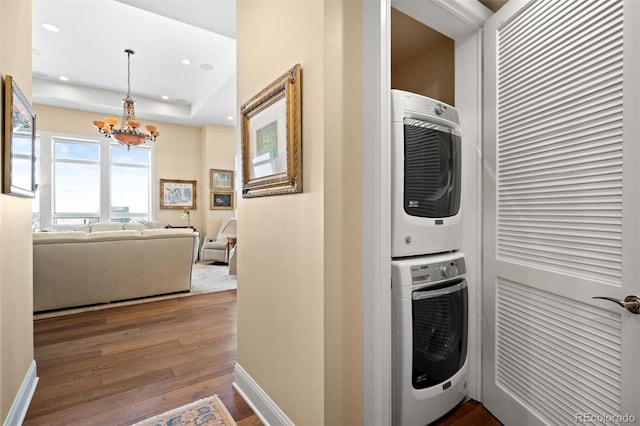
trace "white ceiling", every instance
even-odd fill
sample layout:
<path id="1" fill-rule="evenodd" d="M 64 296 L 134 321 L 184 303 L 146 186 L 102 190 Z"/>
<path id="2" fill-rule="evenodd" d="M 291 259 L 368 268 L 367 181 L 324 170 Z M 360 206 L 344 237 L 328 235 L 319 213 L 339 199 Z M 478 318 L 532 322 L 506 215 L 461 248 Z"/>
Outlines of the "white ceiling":
<path id="1" fill-rule="evenodd" d="M 33 0 L 33 101 L 36 103 L 98 112 L 97 120 L 105 115 L 119 117 L 122 112 L 121 101 L 127 90 L 127 59 L 123 49 L 131 49 L 136 52 L 131 61 L 131 93 L 136 102 L 136 112 L 139 118 L 148 119 L 199 127 L 206 124 L 234 126 L 236 113 L 236 57 L 235 46 L 236 0 Z M 420 36 L 405 44 L 415 51 L 432 38 Z M 508 0 L 479 0 L 495 11 Z M 45 23 L 52 23 L 60 28 L 60 33 L 49 32 L 41 26 Z M 182 65 L 181 59 L 191 59 L 191 65 Z M 213 66 L 212 70 L 201 69 L 202 64 Z M 64 82 L 59 80 L 60 75 L 68 77 L 70 81 Z M 162 100 L 164 94 L 170 100 Z M 396 45 L 395 54 L 400 53 Z"/>
<path id="2" fill-rule="evenodd" d="M 213 124 L 231 126 L 235 124 L 236 98 L 235 0 L 33 0 L 33 103 L 94 111 L 106 115 L 118 117 L 122 114 L 122 102 L 127 90 L 127 57 L 123 49 L 132 49 L 137 53 L 131 57 L 131 95 L 136 101 L 136 114 L 140 118 L 194 126 Z M 60 32 L 49 32 L 41 26 L 49 22 L 60 28 Z M 190 59 L 191 65 L 181 64 L 182 59 Z M 66 82 L 59 80 L 60 75 L 70 79 Z M 162 100 L 163 94 L 170 100 Z"/>

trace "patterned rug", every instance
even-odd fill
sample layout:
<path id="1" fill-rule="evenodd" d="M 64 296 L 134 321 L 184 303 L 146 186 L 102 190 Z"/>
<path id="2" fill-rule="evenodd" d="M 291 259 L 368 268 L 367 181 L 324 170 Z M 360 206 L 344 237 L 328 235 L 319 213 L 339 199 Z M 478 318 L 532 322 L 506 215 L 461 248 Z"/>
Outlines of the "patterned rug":
<path id="1" fill-rule="evenodd" d="M 196 426 L 206 425 L 235 426 L 236 424 L 227 409 L 217 395 L 214 395 L 169 411 L 134 424 L 133 426 L 172 426 L 191 425 Z"/>

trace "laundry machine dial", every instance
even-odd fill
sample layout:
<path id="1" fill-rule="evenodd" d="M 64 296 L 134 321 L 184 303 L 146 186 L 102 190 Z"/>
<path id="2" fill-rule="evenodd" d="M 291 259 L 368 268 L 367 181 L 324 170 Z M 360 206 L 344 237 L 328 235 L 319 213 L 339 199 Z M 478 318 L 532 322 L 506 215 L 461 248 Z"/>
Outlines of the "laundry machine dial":
<path id="1" fill-rule="evenodd" d="M 456 276 L 459 272 L 457 266 L 453 265 L 443 265 L 445 266 L 441 266 L 441 271 L 442 275 L 446 278 L 450 278 Z"/>

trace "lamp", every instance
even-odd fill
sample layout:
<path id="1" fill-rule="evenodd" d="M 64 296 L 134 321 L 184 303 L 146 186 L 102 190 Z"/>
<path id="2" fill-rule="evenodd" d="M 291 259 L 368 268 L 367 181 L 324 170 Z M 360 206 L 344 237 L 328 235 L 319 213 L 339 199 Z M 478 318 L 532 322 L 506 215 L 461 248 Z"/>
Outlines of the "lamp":
<path id="1" fill-rule="evenodd" d="M 127 77 L 127 94 L 123 101 L 123 112 L 122 119 L 119 126 L 116 118 L 107 117 L 102 121 L 99 120 L 93 121 L 94 126 L 106 137 L 113 138 L 121 144 L 126 145 L 128 151 L 132 145 L 135 146 L 146 143 L 147 141 L 154 142 L 159 134 L 156 126 L 149 125 L 145 126 L 146 131 L 139 130 L 141 122 L 136 119 L 134 106 L 135 102 L 130 96 L 130 58 L 135 52 L 129 48 L 124 50 L 127 55 L 128 66 Z"/>
<path id="2" fill-rule="evenodd" d="M 186 226 L 190 227 L 190 212 L 188 209 L 184 209 L 181 215 L 182 220 L 183 219 L 187 219 L 188 225 Z"/>

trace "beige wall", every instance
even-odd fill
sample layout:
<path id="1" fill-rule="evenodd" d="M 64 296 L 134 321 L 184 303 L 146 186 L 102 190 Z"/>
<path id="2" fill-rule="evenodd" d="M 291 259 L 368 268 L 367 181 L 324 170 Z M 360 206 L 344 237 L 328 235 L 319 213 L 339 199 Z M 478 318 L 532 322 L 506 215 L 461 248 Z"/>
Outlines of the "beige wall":
<path id="1" fill-rule="evenodd" d="M 323 103 L 323 1 L 285 1 L 241 1 L 237 3 L 237 57 L 238 105 L 241 105 L 298 62 L 302 66 L 303 171 L 304 193 L 251 199 L 240 199 L 238 205 L 238 270 L 238 362 L 295 424 L 324 424 L 324 365 L 323 196 L 324 154 Z"/>
<path id="2" fill-rule="evenodd" d="M 202 237 L 207 236 L 216 236 L 221 223 L 224 218 L 228 216 L 235 216 L 235 209 L 231 210 L 212 210 L 209 208 L 210 204 L 210 169 L 236 170 L 236 129 L 232 127 L 208 125 L 202 128 L 202 154 L 203 162 L 202 181 L 205 185 L 203 189 L 203 194 L 202 198 L 203 202 L 204 222 L 202 230 Z M 234 190 L 237 189 L 236 182 L 234 182 Z M 233 175 L 237 178 L 237 172 Z"/>
<path id="3" fill-rule="evenodd" d="M 240 106 L 295 64 L 300 62 L 302 70 L 302 137 L 304 193 L 238 200 L 238 236 L 240 241 L 238 259 L 238 362 L 294 423 L 307 425 L 332 424 L 357 424 L 362 422 L 361 321 L 362 301 L 360 216 L 362 139 L 360 121 L 360 3 L 345 1 L 239 1 L 237 7 L 238 101 Z"/>
<path id="4" fill-rule="evenodd" d="M 0 418 L 5 420 L 33 359 L 32 274 L 31 200 L 0 194 L 0 405 Z M 31 99 L 31 0 L 0 1 L 0 69 L 3 80 L 5 75 L 12 75 L 26 96 Z"/>
<path id="5" fill-rule="evenodd" d="M 455 105 L 454 76 L 455 67 L 454 48 L 454 40 L 448 40 L 405 62 L 394 66 L 391 75 L 391 87 L 419 94 L 439 100 L 453 106 Z"/>
<path id="6" fill-rule="evenodd" d="M 155 219 L 165 224 L 170 224 L 174 226 L 187 226 L 187 221 L 181 218 L 182 209 L 159 209 L 159 203 L 160 179 L 191 180 L 197 180 L 196 203 L 196 209 L 190 211 L 190 224 L 198 230 L 202 229 L 206 210 L 208 206 L 208 183 L 201 179 L 203 166 L 202 153 L 202 137 L 200 128 L 175 125 L 164 123 L 156 123 L 161 134 L 155 144 L 155 179 L 153 183 L 153 191 L 155 198 Z"/>
<path id="7" fill-rule="evenodd" d="M 182 210 L 174 209 L 159 209 L 159 179 L 197 180 L 196 202 L 198 208 L 190 213 L 190 221 L 198 230 L 202 229 L 208 209 L 208 182 L 203 179 L 202 171 L 203 167 L 202 150 L 202 130 L 198 128 L 158 122 L 143 120 L 144 124 L 156 124 L 160 132 L 155 148 L 154 158 L 156 171 L 152 188 L 154 199 L 155 219 L 165 224 L 170 224 L 176 226 L 186 226 L 188 221 L 181 219 Z M 57 132 L 67 135 L 87 136 L 93 138 L 101 137 L 91 123 L 95 120 L 102 118 L 104 114 L 42 105 L 35 105 L 38 123 L 37 127 L 40 131 Z"/>
<path id="8" fill-rule="evenodd" d="M 324 189 L 325 233 L 324 237 L 325 335 L 325 425 L 355 425 L 363 423 L 362 388 L 363 381 L 362 372 L 362 305 L 363 301 L 362 262 L 362 196 L 363 190 L 362 173 L 363 143 L 362 126 L 362 73 L 361 2 L 327 0 L 325 4 L 325 103 L 325 140 Z"/>

